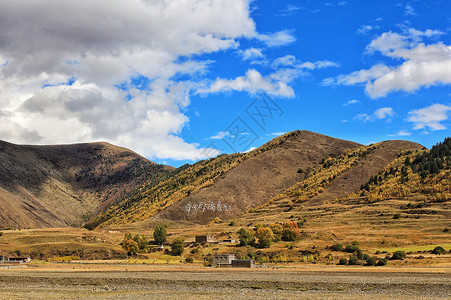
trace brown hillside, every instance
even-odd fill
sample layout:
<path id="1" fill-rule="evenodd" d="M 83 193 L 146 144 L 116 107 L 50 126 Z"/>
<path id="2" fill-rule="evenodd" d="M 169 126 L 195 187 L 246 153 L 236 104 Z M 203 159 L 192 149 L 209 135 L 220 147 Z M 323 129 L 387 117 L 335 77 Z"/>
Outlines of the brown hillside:
<path id="1" fill-rule="evenodd" d="M 377 175 L 380 171 L 394 160 L 403 150 L 419 150 L 424 148 L 419 144 L 407 141 L 397 140 L 387 141 L 378 144 L 374 150 L 363 158 L 354 166 L 349 170 L 338 176 L 325 188 L 324 192 L 315 197 L 311 200 L 305 203 L 305 205 L 318 205 L 322 204 L 326 201 L 330 201 L 340 197 L 344 197 L 359 190 L 362 184 L 366 184 L 371 177 Z"/>
<path id="2" fill-rule="evenodd" d="M 293 134 L 286 141 L 275 148 L 257 155 L 244 161 L 223 175 L 214 185 L 204 188 L 167 208 L 155 217 L 156 220 L 166 219 L 175 220 L 185 220 L 202 223 L 206 223 L 216 217 L 227 219 L 238 215 L 252 208 L 259 206 L 299 181 L 310 172 L 319 167 L 319 162 L 330 155 L 335 155 L 349 148 L 360 147 L 357 143 L 342 140 L 307 131 L 299 131 L 298 134 Z M 306 170 L 302 173 L 297 173 L 299 169 Z"/>
<path id="3" fill-rule="evenodd" d="M 151 179 L 161 173 L 169 172 L 170 167 L 158 165 L 127 149 L 118 147 L 107 143 L 98 143 L 50 146 L 28 146 L 16 145 L 0 141 L 0 207 L 0 227 L 27 228 L 65 226 L 75 224 L 80 224 L 84 219 L 113 202 L 118 200 L 131 190 L 142 184 L 145 179 Z"/>

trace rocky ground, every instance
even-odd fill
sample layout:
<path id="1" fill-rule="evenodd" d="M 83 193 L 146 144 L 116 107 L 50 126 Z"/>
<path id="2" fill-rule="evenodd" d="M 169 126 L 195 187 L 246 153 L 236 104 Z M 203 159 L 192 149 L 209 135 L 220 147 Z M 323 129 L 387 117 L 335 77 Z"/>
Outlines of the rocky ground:
<path id="1" fill-rule="evenodd" d="M 29 269 L 0 271 L 0 299 L 144 299 L 259 299 L 263 298 L 274 299 L 360 299 L 364 298 L 393 299 L 443 299 L 451 297 L 451 273 L 445 271 L 441 273 L 421 272 L 369 272 L 341 271 L 325 272 L 321 271 L 277 270 L 270 269 L 266 270 L 172 270 L 124 271 L 108 271 L 78 270 L 42 271 Z"/>

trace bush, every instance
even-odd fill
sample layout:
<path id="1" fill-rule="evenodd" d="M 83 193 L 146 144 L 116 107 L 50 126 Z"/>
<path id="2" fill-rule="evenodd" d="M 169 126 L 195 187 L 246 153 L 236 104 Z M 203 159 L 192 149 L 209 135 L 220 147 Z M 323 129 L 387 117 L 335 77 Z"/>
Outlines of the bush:
<path id="1" fill-rule="evenodd" d="M 391 258 L 391 259 L 396 260 L 402 260 L 406 258 L 406 255 L 404 251 L 397 251 L 395 252 L 394 252 Z"/>
<path id="2" fill-rule="evenodd" d="M 348 264 L 349 262 L 349 265 L 357 265 L 359 262 L 359 260 L 357 256 L 351 255 L 353 256 L 350 256 L 349 260 Z"/>
<path id="3" fill-rule="evenodd" d="M 375 257 L 368 257 L 366 260 L 366 265 L 369 266 L 375 266 L 377 263 L 377 258 Z"/>
<path id="4" fill-rule="evenodd" d="M 192 254 L 194 254 L 198 252 L 200 250 L 197 248 L 193 248 L 191 251 Z"/>
<path id="5" fill-rule="evenodd" d="M 359 252 L 360 250 L 358 246 L 352 245 L 347 245 L 344 250 L 345 252 L 350 253 Z"/>
<path id="6" fill-rule="evenodd" d="M 377 266 L 385 266 L 387 263 L 387 259 L 381 258 L 380 258 L 377 263 Z"/>
<path id="7" fill-rule="evenodd" d="M 186 259 L 185 257 L 185 262 L 188 263 L 193 263 L 194 262 L 193 258 L 189 257 L 187 257 Z"/>
<path id="8" fill-rule="evenodd" d="M 359 242 L 355 240 L 352 242 L 353 247 L 354 246 L 360 245 L 359 244 Z"/>
<path id="9" fill-rule="evenodd" d="M 181 238 L 176 238 L 171 244 L 171 248 L 172 254 L 176 256 L 181 255 L 184 251 L 184 240 Z"/>
<path id="10" fill-rule="evenodd" d="M 241 228 L 238 232 L 239 236 L 240 246 L 242 246 L 253 245 L 255 242 L 254 232 L 252 230 L 244 228 Z"/>
<path id="11" fill-rule="evenodd" d="M 3 232 L 0 232 L 0 238 L 3 234 Z"/>
<path id="12" fill-rule="evenodd" d="M 234 226 L 235 225 L 235 221 L 233 219 L 229 224 L 229 226 Z"/>
<path id="13" fill-rule="evenodd" d="M 396 213 L 393 217 L 393 219 L 400 219 L 401 215 L 400 213 Z"/>
<path id="14" fill-rule="evenodd" d="M 344 248 L 342 244 L 335 244 L 331 246 L 330 249 L 334 251 L 343 251 Z"/>
<path id="15" fill-rule="evenodd" d="M 167 233 L 166 226 L 164 225 L 159 225 L 157 226 L 156 226 L 153 234 L 155 242 L 155 243 L 159 245 L 163 245 L 167 240 Z"/>
<path id="16" fill-rule="evenodd" d="M 349 261 L 345 258 L 341 258 L 339 261 L 339 264 L 342 265 L 346 265 L 348 262 Z"/>
<path id="17" fill-rule="evenodd" d="M 445 253 L 446 251 L 443 247 L 439 246 L 435 247 L 431 252 L 433 254 L 439 255 Z"/>

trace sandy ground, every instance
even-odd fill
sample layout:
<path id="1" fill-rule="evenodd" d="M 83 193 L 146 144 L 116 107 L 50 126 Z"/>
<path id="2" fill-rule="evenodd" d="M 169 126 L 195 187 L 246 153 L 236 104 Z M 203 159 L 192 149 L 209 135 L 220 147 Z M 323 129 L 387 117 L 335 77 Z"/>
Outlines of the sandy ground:
<path id="1" fill-rule="evenodd" d="M 442 299 L 451 298 L 451 269 L 418 269 L 362 268 L 353 270 L 348 268 L 288 269 L 256 269 L 248 270 L 232 269 L 222 270 L 192 266 L 102 266 L 61 264 L 41 267 L 6 270 L 0 270 L 0 299 L 238 299 L 375 299 Z"/>

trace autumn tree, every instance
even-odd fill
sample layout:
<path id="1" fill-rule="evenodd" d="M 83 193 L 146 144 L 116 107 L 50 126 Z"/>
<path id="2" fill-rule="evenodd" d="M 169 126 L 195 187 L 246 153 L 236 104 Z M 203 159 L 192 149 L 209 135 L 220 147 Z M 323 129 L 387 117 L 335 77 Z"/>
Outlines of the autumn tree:
<path id="1" fill-rule="evenodd" d="M 298 238 L 300 234 L 298 226 L 296 222 L 289 221 L 283 224 L 282 237 L 280 238 L 284 241 L 294 241 Z"/>
<path id="2" fill-rule="evenodd" d="M 253 245 L 255 242 L 254 231 L 249 229 L 243 228 L 242 228 L 238 231 L 240 244 L 242 246 Z"/>
<path id="3" fill-rule="evenodd" d="M 258 239 L 258 247 L 261 248 L 268 248 L 270 247 L 272 242 L 274 239 L 274 235 L 272 231 L 269 227 L 263 227 L 258 229 L 255 235 Z"/>
<path id="4" fill-rule="evenodd" d="M 139 252 L 139 248 L 138 243 L 134 240 L 133 239 L 131 233 L 126 233 L 124 237 L 124 239 L 121 243 L 122 248 L 127 252 L 127 255 L 135 255 Z"/>

